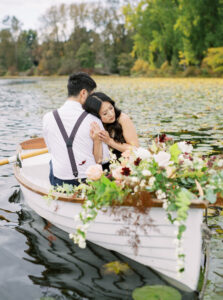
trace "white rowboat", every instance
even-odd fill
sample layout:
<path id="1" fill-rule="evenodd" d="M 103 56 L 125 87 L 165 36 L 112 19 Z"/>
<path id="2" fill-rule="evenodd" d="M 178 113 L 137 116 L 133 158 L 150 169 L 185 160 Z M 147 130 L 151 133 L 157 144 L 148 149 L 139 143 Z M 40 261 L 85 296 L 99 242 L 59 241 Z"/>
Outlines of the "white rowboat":
<path id="1" fill-rule="evenodd" d="M 186 256 L 185 261 L 185 269 L 180 278 L 177 269 L 177 257 L 175 251 L 176 227 L 167 221 L 165 215 L 161 201 L 153 200 L 152 207 L 142 214 L 137 227 L 130 222 L 135 220 L 137 216 L 134 207 L 128 206 L 122 206 L 116 209 L 116 213 L 120 213 L 121 210 L 131 214 L 130 220 L 127 224 L 122 218 L 117 219 L 112 212 L 113 208 L 109 208 L 104 212 L 100 211 L 93 224 L 89 227 L 87 235 L 88 240 L 98 245 L 108 249 L 116 251 L 138 262 L 154 269 L 169 282 L 177 287 L 187 291 L 194 291 L 197 287 L 199 277 L 202 252 L 202 238 L 201 227 L 203 220 L 203 210 L 206 205 L 202 202 L 195 202 L 191 204 L 186 225 L 187 227 L 183 240 L 183 251 Z M 62 195 L 56 200 L 49 203 L 42 197 L 48 194 L 50 187 L 50 183 L 48 178 L 49 172 L 50 153 L 45 154 L 25 159 L 22 163 L 22 167 L 15 165 L 14 169 L 15 175 L 20 184 L 23 195 L 25 200 L 28 204 L 36 213 L 56 226 L 69 233 L 73 233 L 75 229 L 76 225 L 74 218 L 81 210 L 82 199 L 67 197 Z M 137 250 L 129 244 L 130 235 L 136 233 L 139 237 L 140 243 Z M 33 152 L 35 150 L 25 150 L 20 147 L 19 151 L 21 154 Z M 149 226 L 146 231 L 140 230 L 147 222 Z M 123 231 L 124 226 L 128 229 Z"/>

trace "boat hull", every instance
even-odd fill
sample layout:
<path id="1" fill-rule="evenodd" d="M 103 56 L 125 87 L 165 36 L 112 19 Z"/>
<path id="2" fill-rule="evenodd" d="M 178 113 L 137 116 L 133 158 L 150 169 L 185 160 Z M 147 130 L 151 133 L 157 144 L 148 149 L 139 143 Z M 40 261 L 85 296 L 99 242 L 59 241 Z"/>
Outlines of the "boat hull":
<path id="1" fill-rule="evenodd" d="M 99 211 L 99 212 L 94 222 L 90 225 L 87 235 L 87 240 L 108 249 L 116 251 L 140 263 L 150 267 L 158 272 L 169 282 L 181 289 L 188 291 L 196 290 L 199 277 L 202 252 L 202 240 L 201 229 L 203 217 L 203 209 L 199 208 L 190 208 L 186 225 L 187 229 L 183 237 L 183 253 L 186 255 L 185 260 L 185 269 L 180 278 L 177 269 L 177 263 L 176 248 L 175 244 L 177 227 L 169 223 L 167 219 L 164 210 L 160 207 L 152 207 L 147 209 L 141 214 L 139 219 L 137 219 L 138 214 L 133 207 L 124 206 L 115 208 L 108 207 L 105 211 Z M 45 154 L 38 157 L 30 158 L 23 162 L 22 168 L 15 167 L 15 173 L 16 177 L 20 183 L 22 192 L 27 203 L 36 213 L 56 226 L 69 233 L 74 233 L 76 226 L 74 216 L 80 213 L 82 209 L 80 201 L 73 202 L 69 201 L 53 200 L 50 202 L 44 199 L 43 195 L 48 193 L 50 186 L 48 179 L 50 154 Z"/>

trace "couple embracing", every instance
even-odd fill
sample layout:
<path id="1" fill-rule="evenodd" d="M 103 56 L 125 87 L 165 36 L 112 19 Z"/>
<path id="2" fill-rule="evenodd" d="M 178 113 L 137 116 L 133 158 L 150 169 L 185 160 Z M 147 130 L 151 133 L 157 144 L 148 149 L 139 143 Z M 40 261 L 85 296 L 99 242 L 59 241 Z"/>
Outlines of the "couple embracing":
<path id="1" fill-rule="evenodd" d="M 139 147 L 137 134 L 134 126 L 130 118 L 115 106 L 115 102 L 108 96 L 101 92 L 94 92 L 97 86 L 95 81 L 86 73 L 81 72 L 70 75 L 67 86 L 68 92 L 68 97 L 64 104 L 58 109 L 46 114 L 43 119 L 43 135 L 51 157 L 50 166 L 50 173 L 49 177 L 51 185 L 56 186 L 66 183 L 78 186 L 81 181 L 85 183 L 86 177 L 86 172 L 89 167 L 96 164 L 101 164 L 104 170 L 109 168 L 109 149 L 110 147 L 119 159 L 121 153 L 129 149 L 133 146 Z"/>

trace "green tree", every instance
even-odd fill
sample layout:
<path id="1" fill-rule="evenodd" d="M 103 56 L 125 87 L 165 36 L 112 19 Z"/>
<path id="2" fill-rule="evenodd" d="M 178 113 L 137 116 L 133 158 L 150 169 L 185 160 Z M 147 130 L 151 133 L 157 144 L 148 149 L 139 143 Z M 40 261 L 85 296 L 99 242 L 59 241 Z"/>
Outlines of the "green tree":
<path id="1" fill-rule="evenodd" d="M 179 15 L 177 21 L 174 28 L 180 30 L 182 37 L 183 45 L 182 52 L 186 60 L 189 65 L 200 65 L 201 62 L 208 48 L 217 45 L 222 44 L 223 40 L 223 20 L 222 7 L 223 1 L 219 0 L 179 0 Z"/>
<path id="2" fill-rule="evenodd" d="M 14 44 L 13 40 L 12 35 L 9 29 L 4 29 L 0 31 L 0 76 L 5 75 L 9 68 L 12 67 L 15 61 L 14 52 Z"/>
<path id="3" fill-rule="evenodd" d="M 35 55 L 36 49 L 38 46 L 37 36 L 37 32 L 32 30 L 27 30 L 29 31 L 22 31 L 18 39 L 18 70 L 21 71 L 25 71 L 31 68 L 35 63 Z"/>
<path id="4" fill-rule="evenodd" d="M 178 57 L 181 41 L 179 31 L 174 29 L 178 14 L 178 8 L 177 1 L 169 0 L 164 1 L 160 0 L 143 0 L 135 7 L 129 4 L 122 9 L 126 19 L 126 25 L 135 32 L 134 37 L 134 43 L 133 52 L 136 56 L 149 62 L 152 67 L 160 67 L 164 61 L 168 61 L 169 65 L 174 57 Z"/>
<path id="5" fill-rule="evenodd" d="M 75 58 L 79 61 L 81 69 L 82 68 L 92 68 L 94 67 L 95 59 L 94 53 L 92 51 L 89 46 L 85 43 L 82 43 L 75 56 Z"/>

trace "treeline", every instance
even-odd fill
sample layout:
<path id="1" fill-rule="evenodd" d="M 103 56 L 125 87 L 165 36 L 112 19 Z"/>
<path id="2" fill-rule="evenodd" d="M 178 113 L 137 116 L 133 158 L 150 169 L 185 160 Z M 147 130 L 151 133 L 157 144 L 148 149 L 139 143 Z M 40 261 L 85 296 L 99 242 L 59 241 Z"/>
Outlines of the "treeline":
<path id="1" fill-rule="evenodd" d="M 166 76 L 181 75 L 186 76 L 197 75 L 218 76 L 223 74 L 223 0 L 152 0 L 130 1 L 107 1 L 95 3 L 85 3 L 55 6 L 50 7 L 41 18 L 41 27 L 38 31 L 32 30 L 23 30 L 20 21 L 15 17 L 6 17 L 3 21 L 5 28 L 0 31 L 0 76 L 9 75 L 66 75 L 79 70 L 83 70 L 91 73 L 102 74 L 138 75 L 155 76 L 159 75 Z"/>

